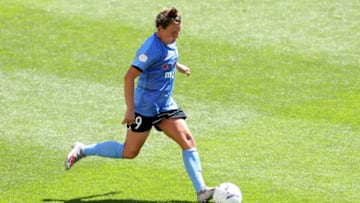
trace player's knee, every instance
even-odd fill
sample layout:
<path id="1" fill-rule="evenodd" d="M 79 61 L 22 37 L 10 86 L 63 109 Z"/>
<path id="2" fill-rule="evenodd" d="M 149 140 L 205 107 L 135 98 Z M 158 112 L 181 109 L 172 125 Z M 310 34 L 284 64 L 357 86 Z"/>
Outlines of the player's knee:
<path id="1" fill-rule="evenodd" d="M 191 133 L 190 133 L 186 135 L 186 141 L 191 144 L 195 145 L 195 139 L 192 135 Z"/>
<path id="2" fill-rule="evenodd" d="M 181 148 L 184 150 L 192 148 L 196 148 L 196 145 L 194 137 L 190 134 L 186 134 L 188 135 L 182 136 L 184 138 L 180 143 Z"/>
<path id="3" fill-rule="evenodd" d="M 136 158 L 139 153 L 138 151 L 133 151 L 131 152 L 127 152 L 123 154 L 123 158 L 128 159 L 132 159 Z"/>

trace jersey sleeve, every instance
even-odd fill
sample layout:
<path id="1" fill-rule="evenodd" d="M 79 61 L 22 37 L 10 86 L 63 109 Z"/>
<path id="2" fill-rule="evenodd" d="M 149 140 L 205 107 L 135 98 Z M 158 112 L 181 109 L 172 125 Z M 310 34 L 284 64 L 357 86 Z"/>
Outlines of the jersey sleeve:
<path id="1" fill-rule="evenodd" d="M 132 63 L 132 66 L 136 67 L 138 69 L 143 72 L 146 71 L 147 68 L 151 67 L 153 63 L 157 60 L 158 56 L 158 51 L 156 51 L 156 47 L 154 50 L 154 44 L 150 43 L 152 42 L 147 41 L 139 48 L 134 59 Z"/>

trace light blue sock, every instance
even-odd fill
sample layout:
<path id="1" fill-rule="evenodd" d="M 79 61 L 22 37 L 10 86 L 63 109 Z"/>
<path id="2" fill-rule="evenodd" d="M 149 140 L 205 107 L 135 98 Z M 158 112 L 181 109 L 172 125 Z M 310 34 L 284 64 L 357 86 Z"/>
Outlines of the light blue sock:
<path id="1" fill-rule="evenodd" d="M 187 172 L 191 180 L 196 192 L 198 192 L 206 187 L 205 183 L 202 176 L 202 172 L 200 160 L 199 155 L 195 147 L 192 149 L 182 150 L 183 160 L 184 164 Z"/>
<path id="2" fill-rule="evenodd" d="M 92 145 L 88 145 L 84 147 L 84 153 L 86 156 L 90 156 L 94 155 L 99 156 L 111 158 L 123 158 L 123 144 L 119 143 L 115 141 L 104 141 L 106 142 L 97 143 Z"/>

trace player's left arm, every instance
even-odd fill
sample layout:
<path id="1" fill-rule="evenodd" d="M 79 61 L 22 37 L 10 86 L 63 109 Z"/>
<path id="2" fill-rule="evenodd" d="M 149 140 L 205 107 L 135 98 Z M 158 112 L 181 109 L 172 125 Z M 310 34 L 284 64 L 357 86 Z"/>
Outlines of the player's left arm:
<path id="1" fill-rule="evenodd" d="M 176 65 L 177 70 L 182 73 L 186 74 L 188 77 L 190 74 L 190 69 L 186 66 L 177 62 Z"/>

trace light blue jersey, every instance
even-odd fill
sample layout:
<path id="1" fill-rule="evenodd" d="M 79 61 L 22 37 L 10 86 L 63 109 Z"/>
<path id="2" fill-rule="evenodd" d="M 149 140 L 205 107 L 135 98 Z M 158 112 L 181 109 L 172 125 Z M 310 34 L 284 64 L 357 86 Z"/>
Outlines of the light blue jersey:
<path id="1" fill-rule="evenodd" d="M 177 109 L 178 107 L 175 101 L 173 100 L 172 95 L 174 83 L 174 79 L 176 70 L 176 64 L 178 60 L 178 53 L 176 43 L 165 45 L 158 37 L 155 32 L 153 35 L 148 38 L 138 50 L 132 65 L 142 72 L 139 77 L 135 91 L 134 100 L 134 107 L 135 112 L 144 116 L 152 117 L 162 112 Z"/>

